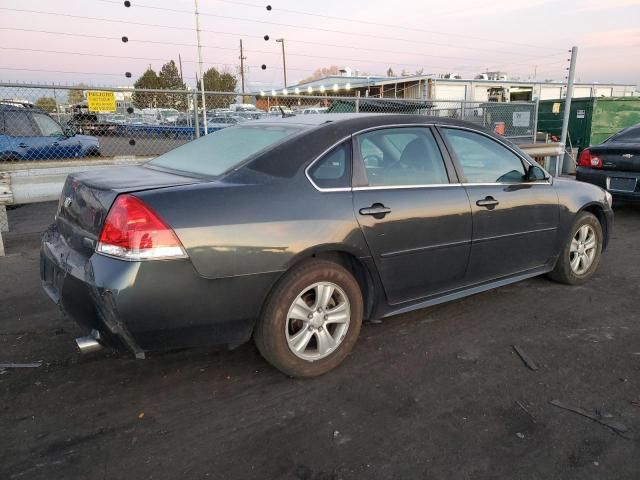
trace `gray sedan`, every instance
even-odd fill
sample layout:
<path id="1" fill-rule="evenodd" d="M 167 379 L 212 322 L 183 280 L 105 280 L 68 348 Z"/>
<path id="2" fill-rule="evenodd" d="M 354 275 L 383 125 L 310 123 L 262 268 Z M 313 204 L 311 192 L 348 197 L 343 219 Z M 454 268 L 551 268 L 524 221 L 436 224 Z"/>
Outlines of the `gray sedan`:
<path id="1" fill-rule="evenodd" d="M 355 345 L 363 320 L 381 318 L 449 301 L 542 274 L 569 285 L 587 281 L 595 272 L 612 229 L 611 195 L 595 185 L 552 178 L 523 152 L 502 138 L 466 122 L 410 115 L 324 114 L 252 121 L 227 128 L 182 146 L 143 165 L 74 174 L 66 180 L 55 221 L 42 238 L 41 277 L 47 294 L 91 333 L 77 340 L 83 352 L 106 346 L 129 350 L 142 359 L 149 350 L 205 345 L 237 346 L 253 338 L 264 358 L 288 375 L 306 377 L 321 375 L 342 363 Z"/>

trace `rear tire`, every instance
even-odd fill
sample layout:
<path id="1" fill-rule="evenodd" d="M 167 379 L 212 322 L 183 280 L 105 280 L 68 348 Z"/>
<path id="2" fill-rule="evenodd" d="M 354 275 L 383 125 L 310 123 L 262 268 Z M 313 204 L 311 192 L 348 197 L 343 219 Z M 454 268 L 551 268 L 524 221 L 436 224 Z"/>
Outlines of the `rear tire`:
<path id="1" fill-rule="evenodd" d="M 292 377 L 313 377 L 321 375 L 337 367 L 350 353 L 358 337 L 362 323 L 363 309 L 362 294 L 358 283 L 348 270 L 335 263 L 324 260 L 313 259 L 305 261 L 288 272 L 277 285 L 269 297 L 254 331 L 254 340 L 262 356 L 277 369 Z"/>
<path id="2" fill-rule="evenodd" d="M 588 212 L 580 212 L 577 216 L 568 235 L 555 267 L 548 277 L 558 282 L 570 285 L 582 284 L 591 278 L 597 269 L 601 256 L 603 241 L 602 226 L 596 217 Z"/>

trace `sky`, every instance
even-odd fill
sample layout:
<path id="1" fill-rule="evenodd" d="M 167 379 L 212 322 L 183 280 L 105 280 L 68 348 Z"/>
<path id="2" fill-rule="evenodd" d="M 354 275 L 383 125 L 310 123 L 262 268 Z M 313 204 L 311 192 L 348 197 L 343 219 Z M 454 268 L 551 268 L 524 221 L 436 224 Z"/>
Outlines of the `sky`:
<path id="1" fill-rule="evenodd" d="M 564 80 L 571 46 L 579 46 L 576 80 L 584 82 L 612 82 L 640 84 L 640 0 L 514 0 L 499 2 L 463 0 L 433 1 L 325 0 L 321 2 L 282 0 L 199 0 L 203 69 L 214 67 L 233 73 L 238 73 L 239 39 L 243 39 L 248 92 L 283 86 L 282 47 L 274 39 L 285 38 L 288 85 L 309 76 L 316 68 L 336 65 L 371 75 L 385 75 L 389 67 L 397 74 L 421 70 L 426 74 L 458 73 L 466 79 L 487 70 L 506 72 L 510 78 Z M 182 58 L 183 77 L 188 85 L 194 85 L 198 64 L 193 0 L 132 0 L 128 9 L 121 0 L 0 0 L 0 81 L 71 84 L 83 83 L 96 86 L 131 86 L 150 64 L 156 71 L 168 60 Z"/>

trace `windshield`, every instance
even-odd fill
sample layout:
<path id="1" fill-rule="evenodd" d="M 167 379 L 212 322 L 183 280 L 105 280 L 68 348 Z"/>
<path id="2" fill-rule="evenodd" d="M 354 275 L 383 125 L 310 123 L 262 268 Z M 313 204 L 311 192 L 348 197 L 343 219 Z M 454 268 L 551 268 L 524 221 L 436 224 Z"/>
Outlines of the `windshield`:
<path id="1" fill-rule="evenodd" d="M 239 126 L 222 129 L 181 146 L 156 158 L 148 163 L 157 166 L 207 176 L 218 176 L 238 165 L 253 155 L 270 146 L 301 131 L 303 127 L 296 125 L 257 125 L 255 126 Z"/>

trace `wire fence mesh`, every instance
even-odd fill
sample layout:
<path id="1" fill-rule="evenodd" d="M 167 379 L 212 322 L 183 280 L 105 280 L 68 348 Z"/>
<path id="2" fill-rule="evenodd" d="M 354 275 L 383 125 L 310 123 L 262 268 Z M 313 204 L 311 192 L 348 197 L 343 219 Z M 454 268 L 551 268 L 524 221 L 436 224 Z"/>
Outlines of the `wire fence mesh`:
<path id="1" fill-rule="evenodd" d="M 73 158 L 133 156 L 138 157 L 157 156 L 196 138 L 237 124 L 282 116 L 333 113 L 401 113 L 461 119 L 495 131 L 509 138 L 534 138 L 537 110 L 535 102 L 471 102 L 456 100 L 424 100 L 344 96 L 263 94 L 241 96 L 234 92 L 200 92 L 193 90 L 146 90 L 123 88 L 66 87 L 10 84 L 0 84 L 0 161 L 28 161 Z"/>

